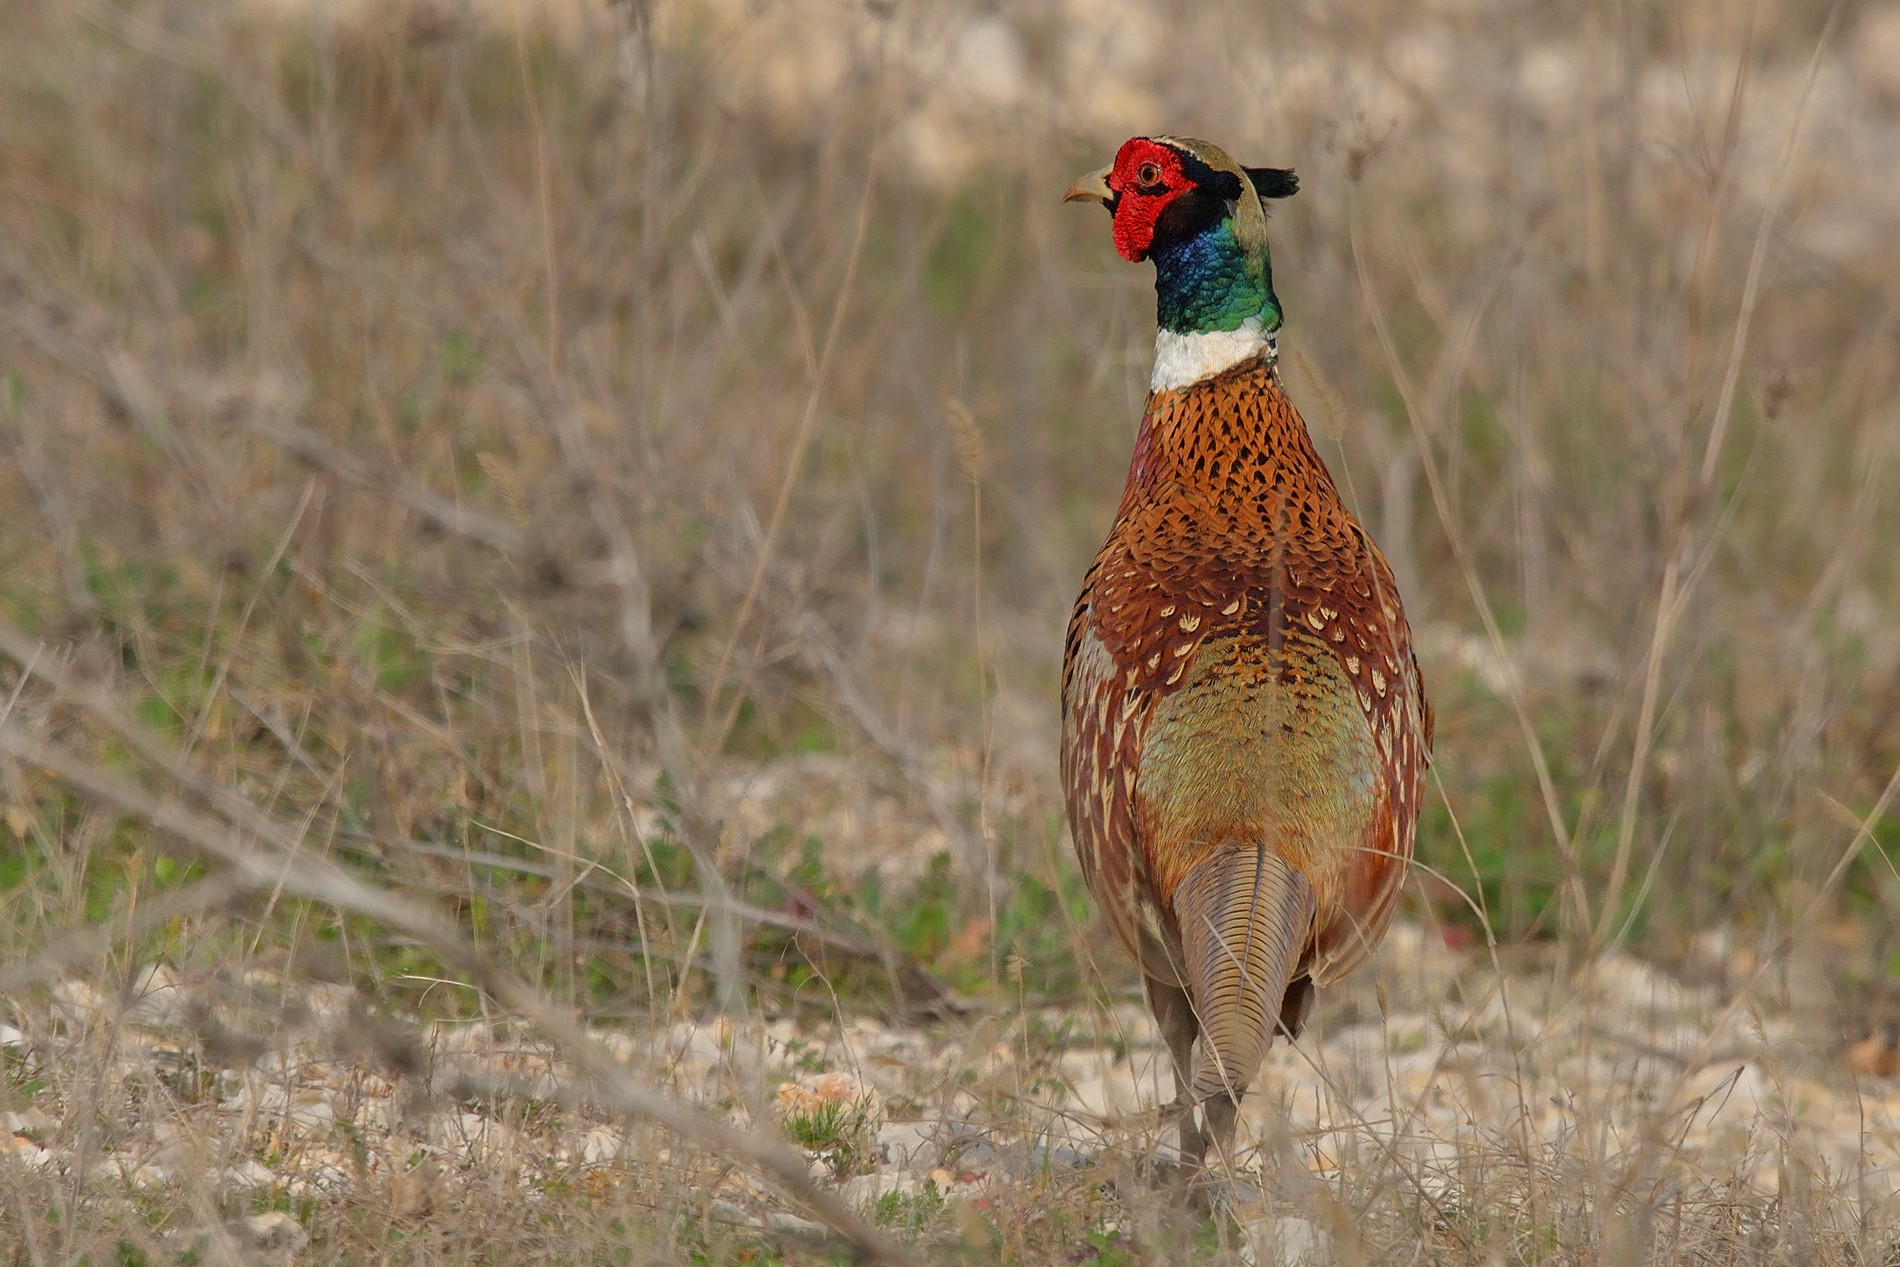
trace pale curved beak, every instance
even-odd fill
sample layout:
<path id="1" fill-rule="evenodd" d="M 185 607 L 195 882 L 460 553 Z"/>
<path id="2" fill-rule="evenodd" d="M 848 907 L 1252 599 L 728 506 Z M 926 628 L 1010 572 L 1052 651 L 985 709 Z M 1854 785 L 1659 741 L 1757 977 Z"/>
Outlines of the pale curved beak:
<path id="1" fill-rule="evenodd" d="M 1092 172 L 1075 181 L 1067 190 L 1062 201 L 1094 200 L 1106 205 L 1114 201 L 1115 196 L 1106 179 L 1113 169 L 1111 165 Z"/>

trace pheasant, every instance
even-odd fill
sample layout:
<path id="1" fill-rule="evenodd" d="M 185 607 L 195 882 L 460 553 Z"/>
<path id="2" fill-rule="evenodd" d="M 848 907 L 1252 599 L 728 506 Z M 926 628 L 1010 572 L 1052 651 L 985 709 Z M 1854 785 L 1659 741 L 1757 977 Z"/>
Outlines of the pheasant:
<path id="1" fill-rule="evenodd" d="M 1276 1032 L 1298 1037 L 1316 991 L 1358 967 L 1385 932 L 1411 856 L 1433 722 L 1391 568 L 1346 506 L 1275 369 L 1282 309 L 1273 289 L 1264 201 L 1297 192 L 1294 171 L 1244 167 L 1204 140 L 1160 136 L 1126 141 L 1112 165 L 1077 180 L 1064 199 L 1100 201 L 1113 215 L 1112 241 L 1126 260 L 1155 262 L 1158 329 L 1151 385 L 1117 517 L 1086 578 L 1067 630 L 1062 686 L 1062 769 L 1068 818 L 1085 877 L 1110 926 L 1137 963 L 1175 1070 L 1183 1158 L 1204 1167 L 1209 1146 L 1231 1154 L 1239 1104 Z"/>

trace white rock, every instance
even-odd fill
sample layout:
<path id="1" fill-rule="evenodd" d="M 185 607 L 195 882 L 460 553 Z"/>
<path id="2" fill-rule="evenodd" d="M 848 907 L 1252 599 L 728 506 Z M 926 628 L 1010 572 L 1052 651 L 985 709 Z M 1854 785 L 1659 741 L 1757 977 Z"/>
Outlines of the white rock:
<path id="1" fill-rule="evenodd" d="M 183 1025 L 185 1017 L 185 996 L 178 973 L 168 964 L 147 964 L 139 973 L 124 1012 L 124 1019 L 132 1023 L 152 1028 L 169 1028 Z"/>
<path id="2" fill-rule="evenodd" d="M 625 1155 L 628 1143 L 625 1132 L 620 1129 L 596 1126 L 585 1130 L 576 1144 L 565 1147 L 562 1154 L 587 1166 L 597 1166 L 612 1163 Z"/>
<path id="3" fill-rule="evenodd" d="M 350 1187 L 351 1173 L 341 1166 L 333 1163 L 322 1163 L 310 1167 L 295 1175 L 286 1175 L 282 1182 L 283 1191 L 292 1196 L 319 1195 L 334 1195 L 345 1191 Z"/>
<path id="4" fill-rule="evenodd" d="M 926 1170 L 933 1164 L 939 1151 L 935 1143 L 935 1124 L 920 1122 L 899 1122 L 886 1125 L 876 1133 L 876 1142 L 885 1160 L 886 1168 L 898 1171 Z"/>
<path id="5" fill-rule="evenodd" d="M 744 1226 L 758 1224 L 756 1220 L 739 1204 L 728 1199 L 719 1198 L 712 1201 L 709 1210 L 712 1216 L 720 1221 Z"/>
<path id="6" fill-rule="evenodd" d="M 692 1022 L 682 1022 L 671 1027 L 666 1033 L 663 1045 L 665 1053 L 682 1064 L 682 1073 L 707 1071 L 721 1064 L 726 1059 L 729 1049 L 730 1029 L 721 1025 L 705 1026 Z"/>
<path id="7" fill-rule="evenodd" d="M 444 1147 L 471 1157 L 489 1155 L 512 1144 L 512 1133 L 501 1123 L 474 1112 L 465 1111 L 446 1116 L 435 1124 L 434 1136 Z"/>
<path id="8" fill-rule="evenodd" d="M 24 1135 L 43 1140 L 56 1130 L 58 1124 L 51 1116 L 34 1106 L 30 1105 L 19 1111 L 0 1111 L 0 1129 L 13 1134 Z"/>
<path id="9" fill-rule="evenodd" d="M 1600 1001 L 1658 1018 L 1676 1018 L 1708 1012 L 1713 1002 L 1710 992 L 1686 986 L 1626 952 L 1612 951 L 1603 955 L 1590 973 L 1589 984 Z"/>
<path id="10" fill-rule="evenodd" d="M 630 1062 L 645 1054 L 645 1049 L 637 1042 L 632 1034 L 619 1030 L 596 1028 L 590 1031 L 590 1037 L 604 1047 L 617 1059 L 623 1062 Z"/>
<path id="11" fill-rule="evenodd" d="M 333 1030 L 350 1021 L 357 1013 L 358 1004 L 355 990 L 348 984 L 333 982 L 322 982 L 309 985 L 304 992 L 304 1000 L 309 1008 L 312 1022 L 321 1029 Z"/>
<path id="12" fill-rule="evenodd" d="M 486 1055 L 492 1053 L 498 1043 L 492 1027 L 481 1022 L 437 1022 L 429 1027 L 426 1039 L 427 1047 L 440 1054 L 475 1054 Z"/>
<path id="13" fill-rule="evenodd" d="M 127 1184 L 142 1189 L 151 1189 L 164 1186 L 171 1181 L 172 1176 L 165 1167 L 151 1162 L 141 1163 L 127 1157 L 114 1156 L 103 1159 L 90 1168 L 88 1174 L 92 1182 L 100 1184 Z"/>
<path id="14" fill-rule="evenodd" d="M 869 1210 L 880 1199 L 891 1192 L 912 1195 L 922 1190 L 922 1181 L 915 1175 L 880 1171 L 872 1174 L 855 1176 L 845 1182 L 839 1193 L 847 1203 L 862 1210 Z"/>
<path id="15" fill-rule="evenodd" d="M 253 1068 L 261 1073 L 281 1078 L 295 1078 L 306 1064 L 320 1054 L 308 1044 L 290 1043 L 267 1050 L 253 1062 Z"/>
<path id="16" fill-rule="evenodd" d="M 280 1083 L 264 1081 L 260 1078 L 251 1078 L 242 1082 L 232 1094 L 220 1103 L 220 1109 L 231 1112 L 248 1112 L 262 1114 L 282 1113 L 289 1108 L 291 1100 L 290 1090 Z"/>
<path id="17" fill-rule="evenodd" d="M 69 1023 L 80 1026 L 90 1025 L 104 1016 L 107 1009 L 106 997 L 88 981 L 68 979 L 56 983 L 51 990 L 55 1010 Z"/>
<path id="18" fill-rule="evenodd" d="M 294 1255 L 306 1248 L 309 1241 L 309 1234 L 293 1216 L 281 1211 L 272 1211 L 248 1216 L 232 1229 L 239 1232 L 251 1248 L 275 1254 Z"/>
<path id="19" fill-rule="evenodd" d="M 222 1173 L 223 1182 L 233 1188 L 245 1191 L 272 1188 L 281 1182 L 276 1174 L 257 1160 L 248 1158 L 232 1166 L 226 1167 Z"/>
<path id="20" fill-rule="evenodd" d="M 1069 1086 L 1070 1099 L 1079 1110 L 1106 1119 L 1118 1118 L 1141 1108 L 1154 1093 L 1152 1087 L 1142 1085 L 1128 1065 L 1123 1065 L 1103 1069 L 1097 1074 L 1071 1080 Z"/>
<path id="21" fill-rule="evenodd" d="M 761 1223 L 769 1230 L 783 1234 L 813 1239 L 821 1239 L 828 1235 L 828 1230 L 824 1225 L 785 1211 L 767 1211 Z"/>
<path id="22" fill-rule="evenodd" d="M 1692 1151 L 1700 1147 L 1722 1150 L 1745 1148 L 1752 1134 L 1784 1119 L 1775 1087 L 1766 1072 L 1755 1062 L 1715 1062 L 1687 1076 L 1679 1102 L 1689 1121 L 1684 1133 L 1684 1146 Z"/>
<path id="23" fill-rule="evenodd" d="M 51 1150 L 25 1137 L 15 1137 L 0 1146 L 10 1153 L 16 1163 L 28 1170 L 35 1170 L 43 1168 L 51 1164 L 55 1156 Z"/>
<path id="24" fill-rule="evenodd" d="M 1304 1218 L 1287 1216 L 1276 1218 L 1261 1218 L 1250 1221 L 1246 1227 L 1247 1242 L 1242 1248 L 1240 1261 L 1260 1267 L 1316 1267 L 1333 1262 L 1332 1237 L 1316 1224 Z"/>
<path id="25" fill-rule="evenodd" d="M 315 1129 L 333 1124 L 338 1118 L 328 1090 L 319 1089 L 305 1089 L 292 1097 L 288 1116 L 291 1123 L 307 1130 Z"/>

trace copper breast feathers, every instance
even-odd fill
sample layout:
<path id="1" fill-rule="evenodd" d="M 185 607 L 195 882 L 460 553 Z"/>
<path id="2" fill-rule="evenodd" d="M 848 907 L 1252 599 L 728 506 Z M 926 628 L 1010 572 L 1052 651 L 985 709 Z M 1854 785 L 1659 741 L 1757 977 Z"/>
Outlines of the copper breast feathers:
<path id="1" fill-rule="evenodd" d="M 1151 395 L 1116 522 L 1085 581 L 1068 629 L 1063 680 L 1063 769 L 1071 827 L 1085 873 L 1117 934 L 1149 975 L 1179 985 L 1179 930 L 1173 924 L 1172 897 L 1180 877 L 1207 851 L 1263 842 L 1311 880 L 1318 899 L 1316 927 L 1302 964 L 1321 984 L 1352 970 L 1384 930 L 1411 851 L 1432 726 L 1399 598 L 1386 560 L 1347 509 L 1270 366 L 1254 361 L 1207 382 Z"/>

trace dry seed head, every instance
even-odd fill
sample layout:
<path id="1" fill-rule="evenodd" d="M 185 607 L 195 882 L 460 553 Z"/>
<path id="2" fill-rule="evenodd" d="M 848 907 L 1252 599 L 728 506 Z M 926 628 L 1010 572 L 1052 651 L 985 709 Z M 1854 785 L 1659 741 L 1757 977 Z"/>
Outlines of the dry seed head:
<path id="1" fill-rule="evenodd" d="M 1290 350 L 1293 362 L 1312 389 L 1320 404 L 1322 426 L 1329 438 L 1336 443 L 1342 439 L 1344 431 L 1345 406 L 1343 401 L 1306 351 L 1296 343 Z"/>
<path id="2" fill-rule="evenodd" d="M 512 465 L 499 455 L 492 452 L 484 451 L 477 455 L 478 466 L 500 493 L 511 517 L 518 525 L 525 525 L 528 520 L 521 483 Z"/>
<path id="3" fill-rule="evenodd" d="M 947 398 L 944 404 L 956 438 L 958 458 L 967 476 L 974 482 L 980 481 L 985 454 L 982 434 L 973 414 L 966 405 L 954 398 Z"/>

